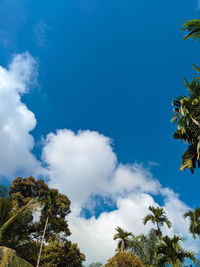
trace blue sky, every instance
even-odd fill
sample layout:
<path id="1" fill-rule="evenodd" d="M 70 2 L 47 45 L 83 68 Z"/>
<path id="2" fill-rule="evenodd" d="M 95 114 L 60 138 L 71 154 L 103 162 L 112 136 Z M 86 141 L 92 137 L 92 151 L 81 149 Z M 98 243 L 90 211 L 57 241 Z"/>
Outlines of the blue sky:
<path id="1" fill-rule="evenodd" d="M 168 187 L 177 194 L 176 199 L 191 208 L 197 207 L 200 181 L 198 170 L 193 176 L 188 172 L 180 172 L 181 155 L 186 147 L 172 138 L 175 127 L 170 122 L 172 111 L 171 104 L 173 97 L 186 93 L 183 83 L 184 78 L 192 79 L 194 72 L 190 63 L 199 64 L 200 46 L 199 42 L 183 41 L 184 33 L 179 30 L 186 19 L 199 18 L 198 0 L 141 1 L 91 0 L 56 1 L 0 0 L 0 64 L 5 71 L 15 55 L 19 55 L 27 51 L 28 55 L 19 59 L 28 77 L 27 66 L 38 76 L 38 81 L 19 93 L 20 103 L 27 105 L 29 125 L 23 129 L 23 121 L 20 122 L 19 140 L 23 131 L 26 142 L 20 144 L 30 156 L 30 162 L 23 168 L 21 163 L 14 164 L 15 158 L 5 160 L 4 166 L 13 165 L 12 172 L 5 169 L 0 174 L 3 181 L 11 179 L 17 175 L 42 175 L 49 178 L 53 185 L 62 188 L 63 179 L 59 180 L 60 172 L 70 181 L 73 172 L 67 172 L 47 154 L 55 151 L 65 156 L 56 146 L 57 140 L 66 137 L 68 141 L 76 144 L 66 148 L 74 155 L 79 147 L 83 147 L 82 157 L 91 157 L 91 148 L 95 146 L 108 154 L 101 155 L 100 163 L 96 162 L 98 173 L 97 183 L 101 183 L 101 175 L 110 179 L 120 165 L 135 164 L 132 171 L 143 175 L 152 181 L 159 181 L 163 189 Z M 112 197 L 114 193 L 102 191 L 96 186 L 94 181 L 88 179 L 88 192 L 78 205 L 89 209 L 99 215 L 101 210 L 110 210 L 108 203 L 115 208 L 119 197 L 129 197 L 127 189 Z M 165 193 L 156 193 L 150 189 L 146 189 L 150 195 L 155 194 L 154 199 L 161 205 L 166 205 Z M 92 170 L 90 174 L 85 173 L 83 179 L 77 182 L 82 183 L 92 174 L 96 175 L 97 170 Z M 102 175 L 99 165 L 104 169 L 104 155 L 108 162 Z M 77 163 L 66 157 L 67 167 Z M 16 145 L 14 156 L 25 159 L 17 153 L 20 148 Z M 50 179 L 53 172 L 57 174 L 57 180 Z M 12 111 L 4 116 L 14 116 L 15 110 Z M 21 75 L 13 67 L 16 77 Z M 13 103 L 7 98 L 9 109 Z M 59 129 L 71 129 L 67 131 L 55 132 Z M 76 202 L 75 191 L 71 198 Z M 54 136 L 46 138 L 51 131 Z M 38 122 L 31 117 L 30 110 Z M 90 130 L 77 134 L 79 130 Z M 11 79 L 9 75 L 6 79 L 11 83 Z M 72 192 L 64 191 L 68 196 Z M 90 191 L 90 183 L 94 185 Z M 74 225 L 79 223 L 74 219 Z M 82 245 L 85 240 L 79 240 Z M 45 167 L 40 173 L 41 166 Z M 72 226 L 75 232 L 77 227 Z M 96 203 L 101 203 L 100 208 Z M 94 131 L 99 132 L 95 136 Z M 76 209 L 80 212 L 80 206 Z"/>

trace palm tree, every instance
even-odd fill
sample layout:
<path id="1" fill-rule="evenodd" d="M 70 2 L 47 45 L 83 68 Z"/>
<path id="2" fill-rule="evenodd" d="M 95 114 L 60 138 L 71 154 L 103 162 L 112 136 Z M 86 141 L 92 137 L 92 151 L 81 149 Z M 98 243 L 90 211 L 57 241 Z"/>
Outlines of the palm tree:
<path id="1" fill-rule="evenodd" d="M 158 249 L 158 253 L 160 254 L 160 257 L 158 261 L 158 267 L 168 266 L 169 265 L 172 267 L 179 267 L 183 265 L 184 263 L 185 258 L 192 260 L 196 267 L 197 261 L 197 260 L 195 256 L 195 253 L 190 251 L 185 250 L 180 246 L 179 241 L 183 241 L 183 238 L 179 236 L 174 235 L 174 237 L 173 238 L 169 238 L 168 236 L 163 237 L 162 240 L 162 241 Z"/>
<path id="2" fill-rule="evenodd" d="M 184 171 L 187 167 L 193 174 L 196 166 L 200 167 L 200 77 L 196 77 L 196 73 L 194 79 L 190 84 L 185 78 L 185 85 L 189 92 L 189 96 L 185 96 L 177 97 L 173 100 L 172 104 L 174 107 L 174 112 L 172 122 L 177 123 L 177 130 L 173 136 L 176 139 L 180 139 L 181 141 L 190 144 L 182 156 L 182 162 L 180 170 Z M 194 39 L 200 39 L 200 19 L 195 19 L 186 21 L 181 30 L 188 32 L 184 38 L 185 39 L 189 38 Z M 200 68 L 193 64 L 193 66 L 198 73 L 200 72 Z"/>
<path id="3" fill-rule="evenodd" d="M 0 186 L 0 233 L 0 245 L 6 235 L 7 231 L 9 231 L 9 229 L 17 223 L 20 223 L 20 220 L 25 216 L 26 212 L 32 210 L 35 206 L 35 199 L 31 199 L 27 204 L 20 208 L 16 208 L 13 203 L 11 198 L 6 197 L 7 191 L 5 187 Z"/>
<path id="4" fill-rule="evenodd" d="M 173 117 L 171 122 L 177 124 L 177 129 L 173 136 L 175 139 L 179 139 L 184 142 L 189 144 L 188 149 L 184 153 L 182 157 L 182 164 L 179 170 L 185 170 L 186 168 L 190 169 L 192 173 L 193 173 L 196 166 L 196 162 L 200 167 L 200 79 L 196 77 L 190 84 L 186 79 L 185 81 L 185 85 L 189 92 L 189 94 L 186 98 L 186 96 L 177 97 L 173 100 L 172 104 L 174 107 Z M 196 70 L 200 73 L 200 69 L 194 65 L 193 65 Z"/>
<path id="5" fill-rule="evenodd" d="M 189 229 L 193 236 L 193 238 L 197 238 L 195 237 L 198 236 L 200 237 L 200 209 L 198 206 L 194 211 L 190 210 L 189 210 L 184 214 L 184 218 L 190 217 L 189 218 L 189 220 L 190 224 Z"/>
<path id="6" fill-rule="evenodd" d="M 43 246 L 45 238 L 45 236 L 49 220 L 52 217 L 56 214 L 57 209 L 59 209 L 58 205 L 57 207 L 57 202 L 58 192 L 57 190 L 51 189 L 47 194 L 45 199 L 43 200 L 43 204 L 44 208 L 43 209 L 43 213 L 45 213 L 46 217 L 45 225 L 44 226 L 42 238 L 40 246 L 40 248 L 38 256 L 37 263 L 36 267 L 39 267 L 41 256 Z"/>
<path id="7" fill-rule="evenodd" d="M 114 236 L 113 240 L 119 239 L 118 246 L 118 250 L 120 250 L 125 251 L 129 246 L 129 236 L 132 236 L 132 233 L 130 232 L 125 231 L 120 227 L 119 226 L 115 229 L 117 232 Z"/>
<path id="8" fill-rule="evenodd" d="M 153 214 L 149 214 L 144 217 L 143 220 L 144 225 L 146 225 L 147 222 L 150 221 L 155 225 L 156 223 L 157 228 L 156 232 L 158 236 L 161 236 L 162 234 L 160 227 L 164 225 L 165 222 L 169 229 L 171 227 L 171 223 L 168 219 L 164 210 L 164 209 L 159 207 L 155 208 L 153 206 L 149 206 L 149 208 L 148 208 L 152 213 Z"/>
<path id="9" fill-rule="evenodd" d="M 198 19 L 194 19 L 192 20 L 186 21 L 183 26 L 182 29 L 183 31 L 187 31 L 189 33 L 183 38 L 185 39 L 190 38 L 195 39 L 199 39 L 200 37 L 200 20 Z"/>
<path id="10" fill-rule="evenodd" d="M 129 242 L 129 250 L 133 253 L 138 256 L 138 257 L 145 265 L 146 266 L 152 266 L 157 264 L 158 257 L 157 252 L 159 244 L 159 239 L 154 230 L 153 229 L 146 235 L 132 236 L 132 237 Z"/>

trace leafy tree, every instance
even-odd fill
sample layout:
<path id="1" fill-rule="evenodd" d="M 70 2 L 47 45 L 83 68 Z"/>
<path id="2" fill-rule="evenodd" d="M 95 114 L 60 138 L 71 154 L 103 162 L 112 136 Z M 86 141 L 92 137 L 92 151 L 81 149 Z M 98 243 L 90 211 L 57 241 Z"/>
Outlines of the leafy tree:
<path id="1" fill-rule="evenodd" d="M 32 177 L 24 178 L 19 177 L 12 182 L 9 193 L 16 202 L 19 207 L 25 204 L 31 199 L 36 196 L 39 202 L 40 212 L 40 219 L 38 223 L 33 223 L 35 224 L 30 226 L 34 227 L 31 229 L 33 237 L 40 241 L 41 241 L 44 230 L 44 227 L 47 219 L 47 215 L 49 215 L 49 218 L 45 235 L 45 241 L 48 241 L 49 238 L 54 237 L 58 234 L 62 235 L 62 238 L 66 240 L 66 239 L 70 234 L 70 230 L 69 230 L 67 221 L 65 218 L 70 212 L 70 201 L 66 196 L 59 193 L 56 189 L 51 189 L 47 186 L 43 180 L 36 180 Z"/>
<path id="2" fill-rule="evenodd" d="M 80 267 L 82 266 L 82 262 L 85 261 L 85 255 L 81 253 L 77 245 L 78 244 L 73 244 L 69 241 L 67 241 L 63 242 L 58 240 L 54 240 L 51 242 L 46 246 L 44 248 L 41 260 L 41 266 L 44 267 Z"/>
<path id="3" fill-rule="evenodd" d="M 129 236 L 132 236 L 132 233 L 130 232 L 125 231 L 120 227 L 118 226 L 115 230 L 118 232 L 115 234 L 113 239 L 115 239 L 113 240 L 119 239 L 118 246 L 118 250 L 121 251 L 121 250 L 124 251 L 128 248 L 129 244 Z"/>
<path id="4" fill-rule="evenodd" d="M 156 223 L 157 228 L 156 232 L 158 236 L 161 236 L 162 234 L 161 229 L 161 225 L 162 227 L 165 223 L 170 229 L 171 225 L 171 222 L 169 221 L 163 208 L 158 207 L 156 208 L 152 206 L 149 206 L 149 211 L 153 212 L 152 213 L 147 215 L 143 218 L 143 222 L 145 226 L 148 221 L 149 221 L 153 223 L 155 225 Z"/>
<path id="5" fill-rule="evenodd" d="M 130 252 L 127 253 L 123 251 L 120 251 L 113 257 L 109 259 L 107 264 L 104 265 L 104 267 L 144 267 L 143 263 L 138 259 L 138 257 Z"/>
<path id="6" fill-rule="evenodd" d="M 75 261 L 76 257 L 78 261 L 84 259 L 84 255 L 79 256 L 80 252 L 76 244 L 69 245 L 68 237 L 71 233 L 68 227 L 68 223 L 66 217 L 70 212 L 70 201 L 67 196 L 60 194 L 56 189 L 50 189 L 46 183 L 42 180 L 36 180 L 32 177 L 24 178 L 19 177 L 13 181 L 9 191 L 9 196 L 16 209 L 24 209 L 30 202 L 33 198 L 37 203 L 39 219 L 36 223 L 33 219 L 33 212 L 31 211 L 27 212 L 25 217 L 21 218 L 19 224 L 14 224 L 9 234 L 14 238 L 14 234 L 17 237 L 16 242 L 8 246 L 15 249 L 18 255 L 28 261 L 35 266 L 36 266 L 38 258 L 38 265 L 41 258 L 47 256 L 45 253 L 49 254 L 50 247 L 55 245 L 53 242 L 57 240 L 61 251 L 61 248 L 65 249 L 68 243 L 68 255 Z M 58 258 L 56 267 L 63 262 Z M 53 259 L 53 252 L 51 252 L 51 256 Z M 49 260 L 45 263 L 49 264 Z"/>
<path id="7" fill-rule="evenodd" d="M 197 261 L 195 257 L 195 253 L 190 251 L 184 250 L 181 246 L 179 242 L 183 240 L 183 238 L 175 235 L 174 236 L 173 238 L 169 238 L 168 236 L 163 237 L 162 240 L 162 241 L 158 249 L 158 254 L 159 252 L 160 256 L 158 263 L 158 266 L 161 267 L 170 265 L 172 267 L 179 267 L 183 265 L 184 263 L 185 258 L 192 260 L 196 267 Z"/>
<path id="8" fill-rule="evenodd" d="M 52 216 L 53 220 L 55 216 L 56 217 L 58 210 L 62 208 L 62 207 L 57 205 L 58 190 L 49 190 L 47 193 L 45 200 L 43 198 L 43 215 L 47 216 L 46 217 L 45 225 L 44 228 L 41 243 L 36 267 L 40 267 L 39 266 L 42 250 L 43 245 L 45 238 L 45 236 L 49 220 Z"/>
<path id="9" fill-rule="evenodd" d="M 129 249 L 133 254 L 137 255 L 139 259 L 143 262 L 145 266 L 152 266 L 157 264 L 158 257 L 158 253 L 159 239 L 153 228 L 148 234 L 149 235 L 144 235 L 134 236 L 130 239 L 129 244 Z"/>
<path id="10" fill-rule="evenodd" d="M 184 214 L 184 218 L 190 217 L 189 218 L 190 224 L 189 229 L 193 236 L 193 238 L 196 238 L 198 235 L 200 238 L 200 209 L 198 206 L 194 211 L 190 210 L 189 210 Z"/>

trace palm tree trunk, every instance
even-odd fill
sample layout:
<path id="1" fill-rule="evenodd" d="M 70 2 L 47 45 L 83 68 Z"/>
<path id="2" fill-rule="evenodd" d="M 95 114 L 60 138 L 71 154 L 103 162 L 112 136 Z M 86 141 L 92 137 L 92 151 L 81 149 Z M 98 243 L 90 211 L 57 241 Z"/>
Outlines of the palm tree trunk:
<path id="1" fill-rule="evenodd" d="M 40 260 L 43 246 L 44 241 L 45 237 L 45 235 L 48 223 L 49 217 L 48 215 L 46 221 L 45 226 L 43 232 L 42 240 L 41 241 L 40 250 L 38 256 L 37 264 L 36 267 L 39 267 Z"/>
<path id="2" fill-rule="evenodd" d="M 157 234 L 158 236 L 162 236 L 162 234 L 161 230 L 159 226 L 159 224 L 160 223 L 156 222 L 157 226 Z"/>

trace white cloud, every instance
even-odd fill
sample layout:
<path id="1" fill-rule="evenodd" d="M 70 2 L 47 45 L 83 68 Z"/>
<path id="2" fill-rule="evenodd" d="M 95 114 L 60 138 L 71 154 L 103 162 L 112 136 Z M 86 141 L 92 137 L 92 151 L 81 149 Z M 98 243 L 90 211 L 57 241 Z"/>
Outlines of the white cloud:
<path id="1" fill-rule="evenodd" d="M 82 251 L 86 253 L 87 257 L 87 263 L 98 261 L 104 262 L 113 255 L 117 244 L 113 239 L 116 227 L 119 226 L 128 231 L 130 231 L 135 234 L 147 233 L 153 226 L 149 222 L 144 227 L 142 220 L 147 213 L 149 213 L 148 208 L 150 205 L 159 206 L 149 194 L 139 192 L 134 194 L 129 195 L 125 198 L 117 198 L 117 210 L 102 213 L 97 219 L 94 217 L 86 220 L 85 218 L 78 216 L 73 212 L 69 217 L 69 226 L 73 233 L 71 239 L 73 241 L 78 243 Z M 175 194 L 172 199 L 165 197 L 165 203 L 163 207 L 166 211 L 169 218 L 173 223 L 173 228 L 169 230 L 165 226 L 162 233 L 171 236 L 175 233 L 183 235 L 185 239 L 183 246 L 187 249 L 195 251 L 199 251 L 198 244 L 199 240 L 194 241 L 188 231 L 188 222 L 183 219 L 182 215 L 188 208 L 184 203 L 180 201 Z"/>
<path id="2" fill-rule="evenodd" d="M 72 213 L 69 217 L 70 228 L 72 231 L 72 240 L 78 243 L 81 249 L 87 256 L 87 263 L 101 260 L 103 263 L 109 257 L 113 255 L 116 245 L 113 239 L 115 228 L 119 226 L 136 234 L 147 233 L 152 226 L 149 222 L 145 227 L 142 222 L 142 218 L 148 213 L 148 208 L 150 205 L 159 206 L 154 200 L 153 195 L 159 195 L 164 202 L 163 206 L 173 224 L 171 231 L 164 227 L 163 232 L 170 235 L 175 234 L 181 234 L 187 239 L 185 245 L 188 248 L 197 250 L 198 248 L 188 232 L 188 221 L 184 220 L 182 215 L 188 208 L 173 191 L 167 188 L 162 188 L 158 180 L 153 177 L 149 170 L 144 168 L 138 164 L 129 164 L 125 165 L 117 163 L 117 157 L 112 148 L 110 139 L 97 132 L 87 131 L 80 131 L 76 134 L 70 130 L 58 130 L 56 134 L 52 133 L 48 135 L 44 144 L 42 159 L 49 169 L 50 173 L 50 185 L 56 187 L 61 191 L 69 196 L 72 201 Z M 92 196 L 96 194 L 100 195 L 103 197 L 109 197 L 116 203 L 117 209 L 113 211 L 101 213 L 98 218 L 93 217 L 88 220 L 80 216 L 81 207 L 85 207 L 89 209 L 94 208 L 97 204 Z"/>
<path id="3" fill-rule="evenodd" d="M 140 194 L 138 195 L 132 195 L 127 198 L 118 198 L 117 203 L 117 210 L 102 213 L 96 220 L 94 216 L 93 218 L 86 220 L 85 218 L 77 216 L 72 213 L 69 217 L 69 224 L 72 231 L 72 241 L 78 240 L 79 245 L 82 251 L 87 252 L 87 262 L 89 263 L 98 261 L 105 262 L 105 260 L 114 255 L 117 243 L 117 242 L 112 240 L 115 232 L 115 228 L 119 226 L 128 231 L 131 231 L 137 234 L 139 234 L 145 230 L 146 233 L 150 227 L 143 227 L 141 220 L 146 212 L 149 205 L 153 205 L 155 203 L 152 197 L 146 194 Z"/>
<path id="4" fill-rule="evenodd" d="M 113 175 L 116 164 L 116 157 L 110 145 L 111 140 L 108 138 L 96 132 L 86 131 L 80 131 L 76 134 L 69 130 L 59 130 L 56 135 L 52 133 L 47 136 L 42 156 L 43 161 L 49 166 L 50 174 L 50 185 L 57 187 L 62 192 L 67 194 L 72 201 L 80 206 L 85 202 L 92 193 L 96 193 L 103 192 L 107 188 L 109 181 Z"/>
<path id="5" fill-rule="evenodd" d="M 30 135 L 30 131 L 34 129 L 36 125 L 36 120 L 34 114 L 28 109 L 26 105 L 21 102 L 21 96 L 28 91 L 30 85 L 36 82 L 37 74 L 37 62 L 27 53 L 15 55 L 12 62 L 7 69 L 0 66 L 0 141 L 0 175 L 12 178 L 19 172 L 31 175 L 37 175 L 41 168 L 40 164 L 36 159 L 31 152 L 34 145 L 33 137 Z"/>
<path id="6" fill-rule="evenodd" d="M 113 179 L 111 180 L 111 184 L 109 188 L 107 190 L 111 192 L 112 194 L 115 193 L 122 195 L 126 195 L 134 191 L 148 192 L 153 194 L 157 194 L 159 192 L 160 188 L 160 184 L 157 180 L 153 178 L 149 170 L 143 168 L 141 165 L 137 164 L 133 164 L 125 165 L 119 164 L 116 169 L 115 172 Z"/>

